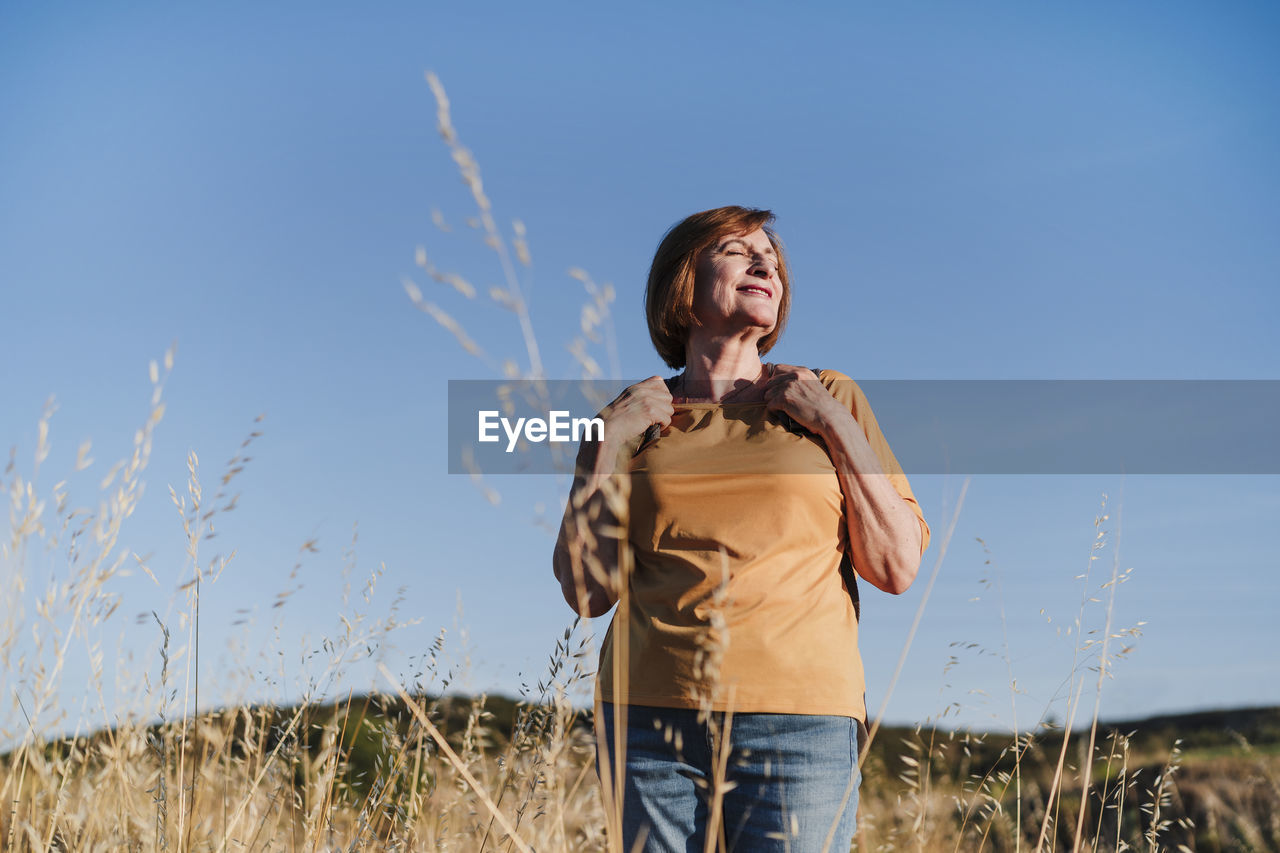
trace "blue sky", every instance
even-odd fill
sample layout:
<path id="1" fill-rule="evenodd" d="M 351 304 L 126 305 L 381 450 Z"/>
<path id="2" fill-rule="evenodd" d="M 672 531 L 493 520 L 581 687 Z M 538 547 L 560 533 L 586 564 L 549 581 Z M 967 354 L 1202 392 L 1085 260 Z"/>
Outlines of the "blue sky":
<path id="1" fill-rule="evenodd" d="M 512 691 L 537 677 L 569 617 L 549 570 L 550 536 L 535 519 L 558 516 L 563 484 L 547 478 L 501 478 L 495 508 L 464 478 L 447 476 L 443 429 L 446 380 L 493 376 L 407 300 L 400 281 L 409 275 L 495 356 L 523 358 L 515 319 L 483 295 L 502 273 L 466 220 L 474 207 L 438 134 L 426 69 L 441 75 L 464 143 L 476 154 L 501 227 L 524 221 L 534 260 L 523 281 L 550 377 L 578 375 L 568 352 L 585 296 L 571 266 L 617 288 L 614 323 L 624 377 L 665 372 L 648 343 L 641 308 L 642 278 L 661 232 L 688 212 L 731 202 L 773 208 L 797 284 L 790 327 L 772 360 L 835 368 L 860 379 L 1277 378 L 1280 180 L 1280 15 L 1268 4 L 1078 4 L 1068 9 L 1016 4 L 746 4 L 657 4 L 626 10 L 582 4 L 383 4 L 357 12 L 338 4 L 85 5 L 7 4 L 0 20 L 0 276 L 5 324 L 0 428 L 27 476 L 43 400 L 56 394 L 52 452 L 37 486 L 70 478 L 73 502 L 97 505 L 96 482 L 147 416 L 147 363 L 178 344 L 143 500 L 121 544 L 150 558 L 160 586 L 138 576 L 115 581 L 123 603 L 100 637 L 139 673 L 153 668 L 157 630 L 136 615 L 172 612 L 173 589 L 185 578 L 182 529 L 166 488 L 184 489 L 187 451 L 196 450 L 210 484 L 263 412 L 263 433 L 213 547 L 238 554 L 201 606 L 202 668 L 214 682 L 231 682 L 232 661 L 276 643 L 288 654 L 249 669 L 279 671 L 284 693 L 306 672 L 297 661 L 338 625 L 345 549 L 358 522 L 357 575 L 386 566 L 369 612 L 384 617 L 400 589 L 399 618 L 421 621 L 396 633 L 388 664 L 403 672 L 443 626 L 471 687 Z M 1070 670 L 1072 638 L 1058 635 L 1079 611 L 1099 503 L 1109 494 L 1108 543 L 1093 571 L 1134 568 L 1117 595 L 1115 626 L 1147 624 L 1102 694 L 1104 716 L 1280 701 L 1275 540 L 1280 484 L 1270 477 L 976 477 L 888 716 L 921 721 L 958 702 L 965 721 L 1008 721 L 1009 692 L 1002 636 L 990 558 L 998 569 L 1022 723 L 1050 704 Z M 871 705 L 877 708 L 925 583 L 898 599 L 868 594 L 863 621 Z M 930 570 L 962 479 L 923 475 L 912 481 L 936 534 L 924 568 Z M 414 270 L 416 247 L 481 288 L 472 303 Z M 28 557 L 27 616 L 56 558 Z M 305 541 L 315 539 L 293 598 L 272 610 Z M 78 443 L 92 437 L 97 461 L 88 475 L 70 476 Z M 345 686 L 367 688 L 373 672 L 356 668 Z M 431 224 L 435 208 L 454 229 L 446 234 Z"/>

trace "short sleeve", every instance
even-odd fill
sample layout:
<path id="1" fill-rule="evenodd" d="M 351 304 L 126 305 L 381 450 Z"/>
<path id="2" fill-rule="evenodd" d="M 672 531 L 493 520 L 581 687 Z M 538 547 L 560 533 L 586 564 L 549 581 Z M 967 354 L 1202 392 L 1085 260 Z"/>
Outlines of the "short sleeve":
<path id="1" fill-rule="evenodd" d="M 869 402 L 860 387 L 848 376 L 836 370 L 825 369 L 815 372 L 826 389 L 853 414 L 892 484 L 902 499 L 910 505 L 918 518 L 921 530 L 921 555 L 930 543 L 931 532 L 918 502 L 913 493 L 907 478 L 880 429 Z"/>

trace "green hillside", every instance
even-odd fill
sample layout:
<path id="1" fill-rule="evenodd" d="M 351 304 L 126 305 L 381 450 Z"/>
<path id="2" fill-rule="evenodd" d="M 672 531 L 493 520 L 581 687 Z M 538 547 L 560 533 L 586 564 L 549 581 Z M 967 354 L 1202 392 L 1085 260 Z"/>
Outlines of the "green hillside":
<path id="1" fill-rule="evenodd" d="M 1015 738 L 1009 734 L 902 727 L 881 727 L 865 760 L 860 812 L 862 849 L 893 847 L 910 838 L 915 845 L 999 851 L 1036 846 L 1042 835 L 1058 849 L 1071 849 L 1078 833 L 1101 842 L 1098 849 L 1164 849 L 1280 851 L 1280 706 L 1175 714 L 1099 725 L 1089 761 L 1090 732 L 1044 729 Z M 47 742 L 38 750 L 50 766 L 72 762 L 89 769 L 119 756 L 121 742 L 146 743 L 147 759 L 162 766 L 196 768 L 217 761 L 231 768 L 243 755 L 258 763 L 273 762 L 283 769 L 282 785 L 303 792 L 320 763 L 337 761 L 333 796 L 355 802 L 395 802 L 407 790 L 434 790 L 437 778 L 422 757 L 439 751 L 413 709 L 397 697 L 353 695 L 338 701 L 285 707 L 262 706 L 211 712 L 196 720 L 125 730 L 103 730 L 83 738 Z M 419 696 L 412 699 L 470 767 L 492 767 L 500 780 L 507 764 L 539 761 L 538 752 L 550 741 L 568 745 L 583 778 L 590 780 L 590 713 L 521 702 L 505 697 Z M 2 755 L 0 769 L 13 765 L 11 755 Z M 1081 781 L 1089 766 L 1087 794 Z"/>

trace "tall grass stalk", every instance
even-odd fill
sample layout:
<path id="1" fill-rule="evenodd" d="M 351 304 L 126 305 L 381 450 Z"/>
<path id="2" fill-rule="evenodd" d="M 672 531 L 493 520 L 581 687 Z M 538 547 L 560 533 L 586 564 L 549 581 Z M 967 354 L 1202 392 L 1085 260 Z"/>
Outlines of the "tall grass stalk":
<path id="1" fill-rule="evenodd" d="M 1109 672 L 1108 646 L 1112 636 L 1116 591 L 1121 581 L 1119 565 L 1121 524 L 1121 516 L 1118 512 L 1117 517 L 1115 541 L 1112 547 L 1112 579 L 1104 585 L 1109 594 L 1105 612 L 1105 620 L 1097 669 L 1098 676 L 1095 688 L 1095 700 L 1089 728 L 1089 737 L 1080 774 L 1081 802 L 1075 829 L 1072 853 L 1078 853 L 1084 840 L 1083 830 L 1088 807 L 1101 701 L 1102 689 Z"/>
<path id="2" fill-rule="evenodd" d="M 391 636 L 403 626 L 397 597 L 384 619 L 371 615 L 382 567 L 357 575 L 356 535 L 343 555 L 341 610 L 335 630 L 302 651 L 295 697 L 285 674 L 283 613 L 298 589 L 301 566 L 321 550 L 315 539 L 304 542 L 284 588 L 271 603 L 273 633 L 258 673 L 245 653 L 242 695 L 217 694 L 201 661 L 201 616 L 209 617 L 210 591 L 235 557 L 201 553 L 239 497 L 228 492 L 246 466 L 256 427 L 227 465 L 215 495 L 207 499 L 196 453 L 189 453 L 186 494 L 170 493 L 183 525 L 187 557 L 169 611 L 159 608 L 140 627 L 156 646 L 136 685 L 115 668 L 116 694 L 136 697 L 136 707 L 107 707 L 101 630 L 122 603 L 117 584 L 129 557 L 158 586 L 147 561 L 122 546 L 122 531 L 140 501 L 154 431 L 163 418 L 162 388 L 173 367 L 173 349 L 150 368 L 152 399 L 128 455 L 100 477 L 97 509 L 73 508 L 65 481 L 43 491 L 38 482 L 50 453 L 52 402 L 41 412 L 29 475 L 20 474 L 14 454 L 0 483 L 9 500 L 9 534 L 0 545 L 5 590 L 15 604 L 0 615 L 0 655 L 17 720 L 0 719 L 6 753 L 0 756 L 0 837 L 11 850 L 113 849 L 208 850 L 456 849 L 623 852 L 619 837 L 627 703 L 617 704 L 614 751 L 618 767 L 595 759 L 602 714 L 589 721 L 581 699 L 597 650 L 576 622 L 554 644 L 546 675 L 522 701 L 452 696 L 457 680 L 443 631 L 400 672 L 383 658 Z M 1100 749 L 1099 695 L 1120 656 L 1114 642 L 1139 632 L 1115 627 L 1117 588 L 1128 579 L 1114 546 L 1101 638 L 1085 640 L 1095 594 L 1087 569 L 1066 685 L 1067 711 L 1062 733 L 1021 715 L 1002 592 L 998 587 L 1003 653 L 1013 698 L 1013 734 L 944 729 L 936 718 L 929 733 L 886 729 L 884 718 L 967 496 L 965 481 L 889 686 L 861 751 L 860 850 L 1084 850 L 1158 849 L 1198 844 L 1192 808 L 1257 849 L 1280 849 L 1280 829 L 1270 830 L 1280 803 L 1274 756 L 1248 754 L 1229 765 L 1238 777 L 1258 773 L 1260 785 L 1240 783 L 1234 813 L 1251 801 L 1265 804 L 1242 818 L 1210 804 L 1180 773 L 1192 753 L 1140 751 L 1132 737 L 1112 731 Z M 531 258 L 523 225 L 514 222 L 510 239 L 498 226 L 474 156 L 460 142 L 441 81 L 429 74 L 442 136 L 477 209 L 477 231 L 499 261 L 503 284 L 489 296 L 516 319 L 524 351 L 518 358 L 486 353 L 447 310 L 406 280 L 409 299 L 457 340 L 462 349 L 504 377 L 543 378 L 544 360 L 527 307 Z M 581 334 L 567 348 L 585 378 L 601 376 L 603 360 L 619 373 L 611 326 L 612 290 L 576 268 L 568 273 L 585 287 Z M 608 566 L 589 550 L 572 556 L 573 576 L 618 584 L 613 691 L 628 696 L 629 562 Z M 731 695 L 726 714 L 705 716 L 713 735 L 715 769 L 706 789 L 713 823 L 703 852 L 727 848 L 721 807 L 730 779 L 734 709 Z M 81 643 L 101 724 L 67 719 L 60 697 Z M 714 608 L 703 658 L 711 698 L 720 688 L 717 660 L 729 638 Z M 463 300 L 474 300 L 475 288 L 460 274 L 440 270 L 419 248 L 416 265 Z M 57 578 L 28 595 L 29 569 L 43 553 L 56 556 Z M 1094 664 L 1093 716 L 1085 733 L 1071 733 Z M 372 662 L 381 679 L 369 696 L 354 690 L 357 669 Z M 627 498 L 623 479 L 607 487 L 602 499 L 622 507 Z M 1071 743 L 1083 746 L 1078 775 L 1065 770 Z M 266 695 L 267 667 L 279 667 L 278 695 Z M 87 442 L 75 457 L 77 473 L 93 466 Z M 588 530 L 587 507 L 569 507 L 570 518 Z M 1090 567 L 1103 541 L 1099 516 Z M 257 616 L 242 613 L 246 635 Z"/>
<path id="3" fill-rule="evenodd" d="M 957 502 L 934 561 L 934 565 L 902 648 L 894 671 L 868 733 L 866 743 L 861 745 L 859 752 L 859 763 L 864 761 L 880 729 L 891 698 L 905 664 L 908 653 L 923 616 L 924 610 L 939 574 L 958 521 L 970 481 L 967 477 L 962 485 Z M 828 831 L 823 847 L 823 853 L 829 850 L 839 823 L 839 816 L 847 806 L 853 794 L 855 778 L 851 779 L 845 791 L 836 817 Z"/>

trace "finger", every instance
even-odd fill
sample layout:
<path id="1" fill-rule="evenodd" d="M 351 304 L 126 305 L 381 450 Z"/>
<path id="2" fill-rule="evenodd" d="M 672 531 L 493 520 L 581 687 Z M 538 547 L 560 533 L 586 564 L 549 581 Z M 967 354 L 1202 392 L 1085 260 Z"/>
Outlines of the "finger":
<path id="1" fill-rule="evenodd" d="M 637 391 L 646 395 L 656 396 L 661 399 L 671 399 L 671 392 L 666 382 L 661 376 L 653 376 L 636 385 Z"/>
<path id="2" fill-rule="evenodd" d="M 635 405 L 640 406 L 643 411 L 648 412 L 649 408 L 653 406 L 670 406 L 673 402 L 672 396 L 667 392 L 650 389 L 646 389 L 643 393 L 637 396 L 633 402 Z"/>
<path id="3" fill-rule="evenodd" d="M 781 369 L 786 365 L 778 365 L 770 375 L 763 387 L 766 390 L 779 387 L 789 381 L 790 374 Z"/>
<path id="4" fill-rule="evenodd" d="M 776 393 L 783 393 L 791 384 L 795 378 L 794 374 L 788 373 L 781 373 L 770 382 L 766 387 L 765 391 L 772 391 Z"/>
<path id="5" fill-rule="evenodd" d="M 764 394 L 766 405 L 768 409 L 776 409 L 785 405 L 785 388 L 779 384 L 779 386 L 765 389 Z"/>
<path id="6" fill-rule="evenodd" d="M 655 375 L 627 387 L 619 394 L 618 399 L 629 399 L 643 394 L 647 391 L 655 390 L 655 386 L 666 387 L 661 377 Z"/>

